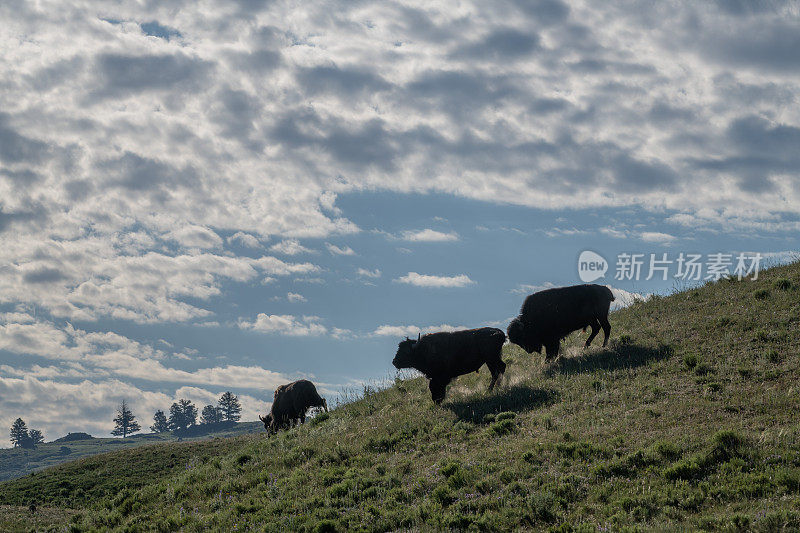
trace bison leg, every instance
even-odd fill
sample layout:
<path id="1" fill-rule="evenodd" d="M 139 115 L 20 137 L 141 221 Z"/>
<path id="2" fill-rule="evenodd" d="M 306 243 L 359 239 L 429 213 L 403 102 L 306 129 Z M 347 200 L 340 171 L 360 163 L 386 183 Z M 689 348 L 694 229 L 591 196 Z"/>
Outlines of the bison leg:
<path id="1" fill-rule="evenodd" d="M 429 384 L 429 388 L 431 392 L 433 401 L 437 404 L 441 404 L 445 396 L 446 388 L 448 381 L 445 380 L 431 379 Z"/>
<path id="2" fill-rule="evenodd" d="M 602 327 L 604 333 L 604 337 L 603 346 L 604 348 L 606 346 L 610 335 L 611 327 L 607 316 L 605 316 L 600 318 L 600 323 Z"/>
<path id="3" fill-rule="evenodd" d="M 498 382 L 502 382 L 503 375 L 506 368 L 506 364 L 499 358 L 495 361 L 488 361 L 487 364 L 492 376 L 488 390 L 488 391 L 492 391 L 495 386 Z"/>
<path id="4" fill-rule="evenodd" d="M 591 333 L 585 343 L 585 348 L 588 348 L 593 340 L 600 331 L 600 323 L 596 320 L 590 324 L 591 328 Z"/>
<path id="5" fill-rule="evenodd" d="M 552 342 L 545 345 L 546 351 L 546 355 L 545 362 L 549 362 L 553 360 L 558 357 L 560 346 L 560 339 Z"/>

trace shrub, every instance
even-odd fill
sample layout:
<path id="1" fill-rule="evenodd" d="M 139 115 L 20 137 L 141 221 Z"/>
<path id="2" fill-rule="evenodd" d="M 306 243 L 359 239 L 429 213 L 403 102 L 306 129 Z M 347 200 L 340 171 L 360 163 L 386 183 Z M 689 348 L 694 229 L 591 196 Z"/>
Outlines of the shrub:
<path id="1" fill-rule="evenodd" d="M 522 458 L 525 462 L 532 463 L 541 463 L 541 459 L 538 458 L 536 454 L 535 454 L 531 451 L 527 451 L 522 454 Z"/>
<path id="2" fill-rule="evenodd" d="M 495 420 L 499 422 L 504 420 L 517 418 L 516 417 L 516 413 L 511 411 L 505 411 L 507 412 L 502 412 L 497 415 Z"/>
<path id="3" fill-rule="evenodd" d="M 689 369 L 694 369 L 698 364 L 698 357 L 694 354 L 688 354 L 684 356 L 683 361 L 685 366 Z"/>
<path id="4" fill-rule="evenodd" d="M 533 493 L 526 501 L 526 507 L 532 523 L 543 522 L 553 522 L 557 519 L 557 515 L 553 508 L 556 502 L 555 496 L 549 491 Z"/>
<path id="5" fill-rule="evenodd" d="M 677 462 L 665 469 L 663 474 L 666 479 L 673 480 L 681 479 L 688 480 L 697 479 L 701 477 L 703 472 L 703 459 L 699 456 L 693 456 L 691 458 Z"/>
<path id="6" fill-rule="evenodd" d="M 723 430 L 718 432 L 713 436 L 712 440 L 715 446 L 713 452 L 716 453 L 721 454 L 724 459 L 740 455 L 746 445 L 746 440 L 733 430 Z"/>
<path id="7" fill-rule="evenodd" d="M 676 445 L 668 441 L 658 441 L 651 446 L 648 451 L 653 455 L 657 454 L 665 459 L 672 460 L 680 456 L 681 452 L 680 448 Z"/>
<path id="8" fill-rule="evenodd" d="M 773 349 L 769 349 L 766 353 L 766 357 L 769 362 L 776 365 L 782 363 L 782 356 L 777 350 Z"/>
<path id="9" fill-rule="evenodd" d="M 781 278 L 777 280 L 774 283 L 775 288 L 776 288 L 780 290 L 787 290 L 791 289 L 793 285 L 791 281 L 792 280 L 790 280 L 786 278 Z"/>
<path id="10" fill-rule="evenodd" d="M 754 292 L 754 296 L 756 299 L 763 300 L 767 299 L 770 295 L 770 291 L 767 289 L 759 289 Z"/>
<path id="11" fill-rule="evenodd" d="M 340 498 L 346 495 L 349 491 L 349 487 L 347 483 L 341 482 L 343 483 L 337 483 L 328 488 L 327 494 L 332 498 Z"/>
<path id="12" fill-rule="evenodd" d="M 324 422 L 330 418 L 330 414 L 327 412 L 322 412 L 312 418 L 310 422 L 312 426 L 315 426 Z"/>
<path id="13" fill-rule="evenodd" d="M 513 419 L 505 419 L 491 425 L 490 428 L 493 433 L 497 435 L 505 435 L 514 431 L 516 427 L 516 425 Z"/>
<path id="14" fill-rule="evenodd" d="M 448 506 L 454 501 L 454 497 L 450 491 L 446 486 L 440 485 L 433 490 L 431 494 L 432 498 L 439 503 L 444 507 Z"/>
<path id="15" fill-rule="evenodd" d="M 440 469 L 440 473 L 445 477 L 448 478 L 452 476 L 458 472 L 460 468 L 460 464 L 456 461 L 452 461 L 447 463 Z"/>
<path id="16" fill-rule="evenodd" d="M 626 346 L 632 344 L 632 338 L 629 334 L 624 334 L 619 337 L 619 345 L 624 346 Z"/>
<path id="17" fill-rule="evenodd" d="M 338 531 L 337 524 L 334 520 L 322 520 L 316 524 L 312 530 L 316 533 L 334 533 Z"/>
<path id="18" fill-rule="evenodd" d="M 777 474 L 777 481 L 779 485 L 783 487 L 786 492 L 796 493 L 800 491 L 800 473 L 796 471 L 782 470 Z"/>
<path id="19" fill-rule="evenodd" d="M 695 368 L 695 373 L 699 376 L 704 376 L 713 372 L 713 370 L 710 365 L 709 365 L 705 363 L 699 363 Z"/>

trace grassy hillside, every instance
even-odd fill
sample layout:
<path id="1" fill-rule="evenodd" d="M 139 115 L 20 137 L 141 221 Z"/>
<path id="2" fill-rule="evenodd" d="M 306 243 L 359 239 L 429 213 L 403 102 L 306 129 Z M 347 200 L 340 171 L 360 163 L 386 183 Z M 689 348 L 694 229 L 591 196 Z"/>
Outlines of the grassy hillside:
<path id="1" fill-rule="evenodd" d="M 227 437 L 262 431 L 264 426 L 259 422 L 243 422 L 231 427 L 220 428 L 191 437 L 175 435 L 172 431 L 156 434 L 142 434 L 130 436 L 124 439 L 116 438 L 94 438 L 61 442 L 51 442 L 38 445 L 35 449 L 24 449 L 20 448 L 0 449 L 0 481 L 17 478 L 41 469 L 85 457 L 145 445 L 165 442 L 186 441 L 222 437 Z M 198 430 L 205 426 L 196 426 Z"/>
<path id="2" fill-rule="evenodd" d="M 47 503 L 48 524 L 77 531 L 127 530 L 334 531 L 548 529 L 556 531 L 684 530 L 765 531 L 800 529 L 800 369 L 800 264 L 763 272 L 758 281 L 724 281 L 635 305 L 611 315 L 613 344 L 607 349 L 579 350 L 584 334 L 573 334 L 563 357 L 551 366 L 513 346 L 506 346 L 507 384 L 497 392 L 487 395 L 488 371 L 461 377 L 450 389 L 442 407 L 432 404 L 423 379 L 399 381 L 383 391 L 366 391 L 363 398 L 271 439 L 263 435 L 137 448 L 64 465 L 0 485 L 0 506 L 0 529 L 27 528 L 34 524 L 24 507 L 31 499 Z"/>

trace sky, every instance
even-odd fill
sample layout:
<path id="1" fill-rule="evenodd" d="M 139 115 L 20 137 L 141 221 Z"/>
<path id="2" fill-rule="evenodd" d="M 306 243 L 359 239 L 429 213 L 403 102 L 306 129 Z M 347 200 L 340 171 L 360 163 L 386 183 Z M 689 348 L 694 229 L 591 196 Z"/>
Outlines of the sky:
<path id="1" fill-rule="evenodd" d="M 618 305 L 705 281 L 676 278 L 679 254 L 698 254 L 706 264 L 721 253 L 733 264 L 741 254 L 761 254 L 764 266 L 796 259 L 800 248 L 800 8 L 796 2 L 762 1 L 671 2 L 524 0 L 485 2 L 235 1 L 4 1 L 0 3 L 0 428 L 20 417 L 51 440 L 75 430 L 108 437 L 116 405 L 125 399 L 144 427 L 180 397 L 204 406 L 229 389 L 240 397 L 247 421 L 266 411 L 275 386 L 305 376 L 329 397 L 395 377 L 391 360 L 400 339 L 423 332 L 489 325 L 505 329 L 526 295 L 541 288 L 579 283 L 578 257 L 588 249 L 606 260 L 607 273 L 595 282 L 613 286 Z M 617 278 L 620 253 L 672 261 L 667 278 Z M 9 445 L 7 431 L 1 431 L 0 447 Z"/>

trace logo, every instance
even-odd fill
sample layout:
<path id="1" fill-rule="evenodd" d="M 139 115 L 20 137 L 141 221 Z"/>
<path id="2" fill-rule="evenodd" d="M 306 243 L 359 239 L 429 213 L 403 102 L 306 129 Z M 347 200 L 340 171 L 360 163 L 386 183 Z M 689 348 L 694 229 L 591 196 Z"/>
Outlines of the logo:
<path id="1" fill-rule="evenodd" d="M 578 259 L 578 274 L 581 280 L 585 283 L 590 283 L 604 276 L 608 269 L 608 262 L 600 255 L 592 251 L 586 250 L 581 253 Z"/>

